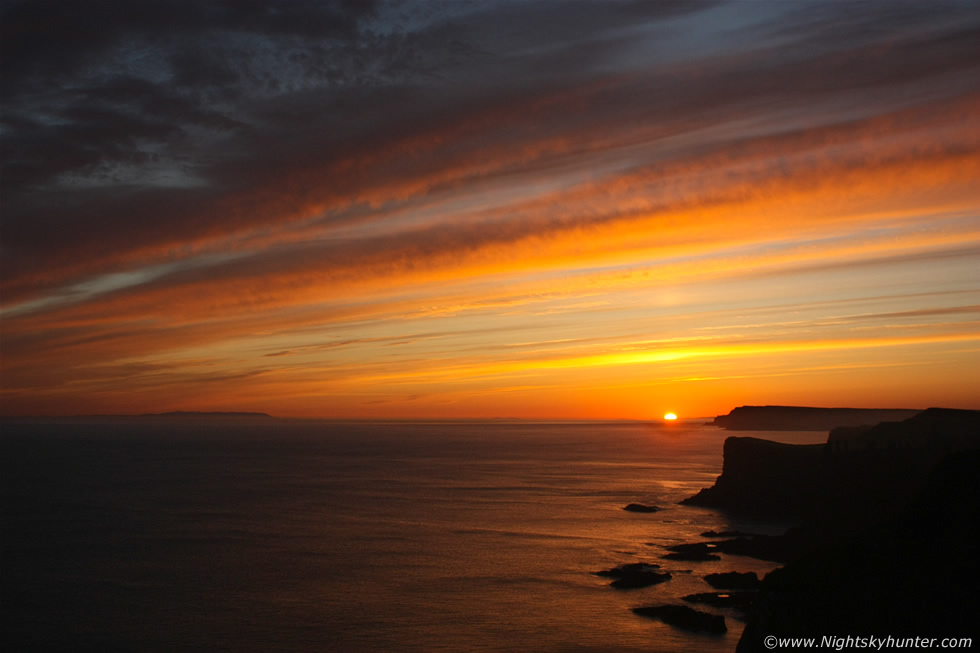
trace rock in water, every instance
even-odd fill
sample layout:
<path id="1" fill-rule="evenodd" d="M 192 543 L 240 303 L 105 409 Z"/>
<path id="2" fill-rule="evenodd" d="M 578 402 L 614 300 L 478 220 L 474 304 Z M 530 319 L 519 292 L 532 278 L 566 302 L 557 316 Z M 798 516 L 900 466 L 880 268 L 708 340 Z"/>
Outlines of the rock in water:
<path id="1" fill-rule="evenodd" d="M 632 589 L 646 587 L 664 582 L 671 579 L 671 574 L 657 572 L 658 565 L 645 563 L 632 563 L 618 566 L 612 569 L 595 572 L 596 575 L 615 578 L 610 586 L 617 589 Z"/>
<path id="2" fill-rule="evenodd" d="M 635 614 L 646 617 L 658 619 L 674 627 L 690 631 L 717 634 L 728 632 L 723 616 L 703 612 L 681 605 L 641 606 L 632 610 Z"/>
<path id="3" fill-rule="evenodd" d="M 616 589 L 633 589 L 651 586 L 670 580 L 672 577 L 670 573 L 660 573 L 659 572 L 639 572 L 628 575 L 614 581 L 609 585 Z"/>
<path id="4" fill-rule="evenodd" d="M 635 503 L 631 503 L 623 508 L 623 510 L 632 512 L 643 513 L 654 513 L 663 509 L 655 506 L 649 506 L 641 504 Z"/>
<path id="5" fill-rule="evenodd" d="M 621 578 L 627 575 L 640 572 L 649 572 L 660 568 L 659 564 L 641 562 L 629 563 L 620 565 L 611 569 L 595 572 L 596 575 L 615 578 Z"/>
<path id="6" fill-rule="evenodd" d="M 690 543 L 668 546 L 667 549 L 672 552 L 662 557 L 666 559 L 688 561 L 706 561 L 721 560 L 720 556 L 711 553 L 712 548 L 709 548 L 709 543 L 699 542 L 697 543 Z"/>

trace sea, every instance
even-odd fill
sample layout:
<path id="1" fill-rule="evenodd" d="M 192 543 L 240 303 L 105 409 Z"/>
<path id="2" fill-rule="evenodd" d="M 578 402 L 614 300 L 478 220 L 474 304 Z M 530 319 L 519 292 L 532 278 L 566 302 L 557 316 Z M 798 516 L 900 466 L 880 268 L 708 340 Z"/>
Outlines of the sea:
<path id="1" fill-rule="evenodd" d="M 696 420 L 660 422 L 417 421 L 339 421 L 232 417 L 99 418 L 7 420 L 0 436 L 2 480 L 2 640 L 9 651 L 329 651 L 346 652 L 527 651 L 532 652 L 733 651 L 744 625 L 731 610 L 694 606 L 726 616 L 726 635 L 694 635 L 630 612 L 632 607 L 681 602 L 684 595 L 712 590 L 702 576 L 716 571 L 770 571 L 774 564 L 729 554 L 711 563 L 663 560 L 668 545 L 701 540 L 704 530 L 779 533 L 788 525 L 743 521 L 713 510 L 679 505 L 679 501 L 712 484 L 722 468 L 722 444 L 729 433 Z M 617 590 L 594 572 L 630 562 L 653 562 L 672 574 L 671 581 L 643 589 Z M 793 443 L 825 442 L 821 432 L 738 432 Z M 622 510 L 629 502 L 657 506 L 660 512 L 639 513 Z"/>

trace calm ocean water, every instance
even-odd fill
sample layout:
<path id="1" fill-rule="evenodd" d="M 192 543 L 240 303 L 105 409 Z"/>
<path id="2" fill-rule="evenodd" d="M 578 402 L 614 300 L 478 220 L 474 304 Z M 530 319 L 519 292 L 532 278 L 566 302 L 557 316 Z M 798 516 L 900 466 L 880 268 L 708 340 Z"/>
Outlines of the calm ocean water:
<path id="1" fill-rule="evenodd" d="M 684 594 L 712 590 L 701 577 L 714 571 L 768 571 L 771 564 L 734 556 L 707 563 L 662 561 L 665 545 L 695 540 L 706 529 L 778 532 L 780 526 L 733 521 L 714 511 L 676 505 L 679 500 L 712 483 L 721 469 L 724 432 L 701 424 L 480 422 L 386 423 L 273 420 L 109 419 L 4 424 L 2 439 L 4 640 L 21 650 L 176 651 L 733 651 L 743 625 L 725 610 L 729 633 L 720 637 L 688 634 L 630 613 L 634 606 L 679 601 Z M 635 560 L 657 562 L 674 574 L 672 581 L 650 588 L 619 592 L 591 572 Z M 825 433 L 766 433 L 759 436 L 791 442 L 823 442 Z M 667 508 L 656 514 L 628 513 L 621 508 L 633 501 Z"/>

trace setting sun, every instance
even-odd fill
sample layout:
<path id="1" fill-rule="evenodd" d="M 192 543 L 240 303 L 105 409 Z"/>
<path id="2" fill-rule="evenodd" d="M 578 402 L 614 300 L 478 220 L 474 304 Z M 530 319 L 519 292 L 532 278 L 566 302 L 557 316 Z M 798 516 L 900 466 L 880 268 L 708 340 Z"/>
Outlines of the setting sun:
<path id="1" fill-rule="evenodd" d="M 676 414 L 672 413 L 668 413 L 664 415 L 664 420 L 671 421 L 676 420 L 677 418 Z"/>

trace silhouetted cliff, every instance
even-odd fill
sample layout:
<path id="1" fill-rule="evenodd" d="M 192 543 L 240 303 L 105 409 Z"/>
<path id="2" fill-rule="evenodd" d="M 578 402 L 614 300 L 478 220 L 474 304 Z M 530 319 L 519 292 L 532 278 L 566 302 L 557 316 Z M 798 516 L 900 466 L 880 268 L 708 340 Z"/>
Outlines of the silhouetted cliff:
<path id="1" fill-rule="evenodd" d="M 826 635 L 929 638 L 976 637 L 978 633 L 977 610 L 980 605 L 975 591 L 980 583 L 980 552 L 975 534 L 980 531 L 980 449 L 950 454 L 934 467 L 921 493 L 906 509 L 888 519 L 867 524 L 861 533 L 844 536 L 766 575 L 737 648 L 738 653 L 752 653 L 772 650 L 765 645 L 766 637 L 787 638 L 815 637 L 818 642 Z"/>
<path id="2" fill-rule="evenodd" d="M 949 452 L 972 447 L 980 440 L 980 435 L 977 431 L 977 411 L 936 408 L 930 408 L 900 422 L 885 422 L 874 425 L 835 428 L 829 433 L 828 442 L 833 453 L 842 453 L 883 449 L 913 449 Z"/>
<path id="3" fill-rule="evenodd" d="M 785 561 L 787 565 L 766 575 L 737 650 L 742 653 L 772 650 L 765 638 L 816 638 L 818 645 L 824 636 L 881 637 L 976 637 L 980 553 L 975 533 L 980 532 L 980 411 L 928 409 L 900 422 L 833 429 L 826 445 L 786 445 L 753 438 L 731 437 L 726 440 L 723 473 L 712 487 L 685 501 L 765 517 L 797 517 L 804 525 L 770 539 L 742 538 L 716 544 L 717 550 L 759 556 Z M 864 647 L 877 648 L 866 640 Z"/>
<path id="4" fill-rule="evenodd" d="M 783 406 L 743 406 L 734 409 L 727 415 L 716 417 L 711 424 L 730 430 L 805 430 L 828 431 L 836 427 L 847 426 L 873 425 L 881 422 L 903 420 L 911 417 L 921 411 L 914 409 L 872 409 L 850 408 L 826 408 Z"/>
<path id="5" fill-rule="evenodd" d="M 723 471 L 713 487 L 704 489 L 683 503 L 724 509 L 757 517 L 815 519 L 843 522 L 845 518 L 856 521 L 894 508 L 920 492 L 932 468 L 945 454 L 980 446 L 980 411 L 971 411 L 931 408 L 901 422 L 883 423 L 873 427 L 836 429 L 830 434 L 827 445 L 791 445 L 744 437 L 731 437 L 725 440 Z"/>
<path id="6" fill-rule="evenodd" d="M 725 440 L 723 471 L 712 487 L 702 489 L 698 494 L 683 501 L 688 504 L 719 508 L 751 516 L 778 518 L 791 517 L 810 512 L 826 492 L 826 478 L 824 470 L 825 445 L 791 445 L 750 437 L 730 437 Z"/>

